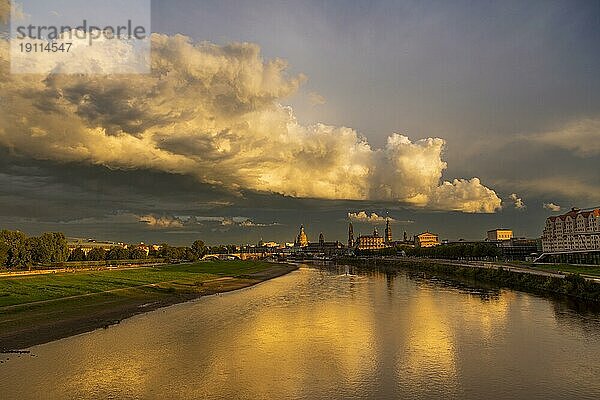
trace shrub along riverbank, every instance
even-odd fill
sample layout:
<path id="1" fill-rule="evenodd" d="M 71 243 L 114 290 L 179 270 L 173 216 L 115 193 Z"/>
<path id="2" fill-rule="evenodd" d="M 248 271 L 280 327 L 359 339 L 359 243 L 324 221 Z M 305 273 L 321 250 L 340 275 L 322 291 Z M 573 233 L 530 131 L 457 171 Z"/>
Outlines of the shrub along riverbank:
<path id="1" fill-rule="evenodd" d="M 492 283 L 502 287 L 541 294 L 560 295 L 587 301 L 600 303 L 600 284 L 587 280 L 576 274 L 569 274 L 565 278 L 537 275 L 513 271 L 502 268 L 494 269 L 448 265 L 427 260 L 368 260 L 352 258 L 346 258 L 337 261 L 361 268 L 370 269 L 395 270 L 400 269 L 417 270 L 450 277 L 469 279 Z"/>

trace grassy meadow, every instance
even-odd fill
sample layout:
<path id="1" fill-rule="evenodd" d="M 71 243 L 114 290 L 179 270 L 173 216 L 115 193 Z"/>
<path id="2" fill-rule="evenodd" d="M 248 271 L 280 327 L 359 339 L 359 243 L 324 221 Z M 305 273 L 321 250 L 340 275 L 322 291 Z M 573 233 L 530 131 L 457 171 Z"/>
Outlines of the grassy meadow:
<path id="1" fill-rule="evenodd" d="M 22 276 L 0 277 L 0 349 L 21 348 L 112 324 L 132 315 L 199 297 L 203 295 L 239 289 L 290 271 L 293 267 L 261 261 L 209 261 L 184 264 L 111 270 L 91 271 Z"/>
<path id="2" fill-rule="evenodd" d="M 192 285 L 217 278 L 227 276 L 232 277 L 254 273 L 273 266 L 274 264 L 263 262 L 225 261 L 213 261 L 188 264 L 183 264 L 153 267 L 145 267 L 115 270 L 92 271 L 38 275 L 31 275 L 0 278 L 0 307 L 36 302 L 80 295 L 91 294 L 120 289 L 133 288 L 146 285 L 156 284 L 167 287 L 173 285 Z"/>

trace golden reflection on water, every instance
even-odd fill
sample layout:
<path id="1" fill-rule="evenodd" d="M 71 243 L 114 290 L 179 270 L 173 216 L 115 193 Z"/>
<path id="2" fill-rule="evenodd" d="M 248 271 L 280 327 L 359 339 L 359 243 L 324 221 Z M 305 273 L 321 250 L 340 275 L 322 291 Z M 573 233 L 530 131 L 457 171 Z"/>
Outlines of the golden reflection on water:
<path id="1" fill-rule="evenodd" d="M 407 311 L 408 319 L 405 346 L 398 354 L 398 364 L 397 369 L 400 374 L 410 374 L 412 378 L 410 382 L 415 386 L 410 391 L 417 391 L 433 379 L 448 387 L 454 387 L 456 383 L 456 373 L 454 341 L 443 305 L 438 305 L 430 290 L 420 290 L 416 296 L 412 298 Z"/>
<path id="2" fill-rule="evenodd" d="M 382 275 L 354 276 L 306 269 L 248 289 L 176 306 L 133 318 L 113 327 L 34 348 L 35 357 L 25 357 L 0 365 L 0 388 L 7 398 L 117 398 L 121 399 L 234 398 L 252 399 L 269 398 L 396 398 L 401 397 L 512 398 L 511 387 L 520 389 L 522 397 L 540 397 L 577 390 L 600 390 L 593 380 L 582 380 L 578 376 L 594 376 L 599 367 L 588 367 L 600 347 L 599 340 L 584 331 L 557 324 L 549 301 L 509 291 L 486 297 L 451 288 L 417 284 L 403 275 L 396 277 Z M 549 363 L 559 361 L 572 374 L 547 372 L 540 363 L 541 356 Z M 533 384 L 544 377 L 548 377 L 541 386 Z M 27 386 L 14 385 L 18 381 L 27 382 Z M 570 350 L 565 354 L 557 343 Z"/>
<path id="3" fill-rule="evenodd" d="M 131 396 L 140 391 L 140 389 L 148 386 L 148 381 L 149 375 L 146 367 L 147 363 L 145 352 L 137 352 L 136 353 L 134 348 L 132 353 L 128 354 L 122 351 L 121 354 L 114 354 L 114 357 L 99 357 L 87 358 L 86 362 L 81 365 L 81 369 L 73 370 L 68 382 L 67 388 L 71 391 L 80 391 L 86 393 L 96 393 L 98 389 L 115 387 L 119 388 L 122 394 Z M 94 354 L 93 343 L 88 343 L 80 350 L 86 354 L 90 355 Z"/>
<path id="4" fill-rule="evenodd" d="M 218 392 L 232 380 L 227 371 L 235 370 L 242 371 L 245 376 L 236 379 L 243 382 L 244 390 L 261 398 L 268 398 L 275 381 L 287 398 L 295 398 L 320 379 L 345 384 L 366 381 L 373 378 L 376 360 L 374 326 L 372 304 L 366 304 L 358 307 L 336 301 L 316 301 L 306 298 L 301 310 L 295 302 L 286 307 L 271 308 L 266 312 L 258 312 L 232 340 L 240 344 L 234 353 L 215 355 L 216 360 L 228 359 L 228 363 L 216 362 L 201 377 L 206 383 L 196 395 L 203 395 Z M 315 282 L 308 280 L 299 283 L 299 286 L 309 286 Z M 268 296 L 279 296 L 277 287 L 273 293 Z M 252 360 L 251 366 L 247 365 L 248 360 Z M 245 347 L 244 343 L 252 344 Z"/>

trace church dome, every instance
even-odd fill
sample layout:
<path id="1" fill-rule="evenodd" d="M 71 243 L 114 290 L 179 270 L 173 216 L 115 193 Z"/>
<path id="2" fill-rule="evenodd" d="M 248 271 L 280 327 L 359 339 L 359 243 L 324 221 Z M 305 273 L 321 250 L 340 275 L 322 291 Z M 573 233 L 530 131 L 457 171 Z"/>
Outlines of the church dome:
<path id="1" fill-rule="evenodd" d="M 306 233 L 305 233 L 303 225 L 302 225 L 296 241 L 297 245 L 301 246 L 302 247 L 308 246 L 308 241 Z"/>

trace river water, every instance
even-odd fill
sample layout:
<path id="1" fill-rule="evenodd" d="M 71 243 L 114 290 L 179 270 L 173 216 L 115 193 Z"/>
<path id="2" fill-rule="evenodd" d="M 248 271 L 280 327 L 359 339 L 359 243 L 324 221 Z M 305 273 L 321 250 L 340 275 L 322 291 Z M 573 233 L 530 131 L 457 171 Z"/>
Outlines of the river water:
<path id="1" fill-rule="evenodd" d="M 31 354 L 3 355 L 0 367 L 0 399 L 181 399 L 198 398 L 251 399 L 340 399 L 361 398 L 384 399 L 404 398 L 509 399 L 600 398 L 600 314 L 561 302 L 514 291 L 478 288 L 417 275 L 372 273 L 355 275 L 350 268 L 315 268 L 304 266 L 298 271 L 244 290 L 208 297 L 130 318 L 116 326 L 30 348 Z"/>

